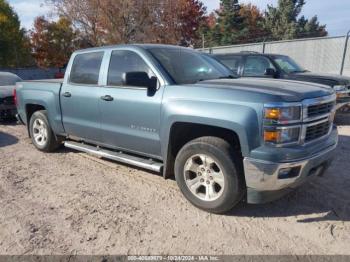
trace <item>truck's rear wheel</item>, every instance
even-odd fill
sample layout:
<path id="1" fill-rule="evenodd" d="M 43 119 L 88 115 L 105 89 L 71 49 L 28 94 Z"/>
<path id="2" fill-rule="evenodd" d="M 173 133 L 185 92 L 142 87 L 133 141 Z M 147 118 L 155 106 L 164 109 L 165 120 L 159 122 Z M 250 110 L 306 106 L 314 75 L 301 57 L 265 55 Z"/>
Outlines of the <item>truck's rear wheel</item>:
<path id="1" fill-rule="evenodd" d="M 51 152 L 55 150 L 61 145 L 61 141 L 57 140 L 51 128 L 47 118 L 47 114 L 45 110 L 41 110 L 34 113 L 31 118 L 29 127 L 30 131 L 31 138 L 34 145 L 38 150 L 46 152 Z"/>
<path id="2" fill-rule="evenodd" d="M 177 183 L 185 197 L 194 205 L 201 209 L 215 213 L 224 213 L 230 210 L 241 200 L 244 195 L 244 180 L 241 171 L 241 159 L 238 153 L 234 150 L 232 146 L 224 140 L 216 137 L 202 137 L 189 142 L 181 149 L 176 158 L 175 165 L 175 174 Z"/>

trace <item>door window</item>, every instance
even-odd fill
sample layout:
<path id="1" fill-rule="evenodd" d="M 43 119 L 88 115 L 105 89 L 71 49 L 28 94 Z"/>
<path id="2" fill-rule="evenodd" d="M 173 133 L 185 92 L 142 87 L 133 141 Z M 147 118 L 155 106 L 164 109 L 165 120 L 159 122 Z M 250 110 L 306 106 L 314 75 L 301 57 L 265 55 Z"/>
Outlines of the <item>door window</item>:
<path id="1" fill-rule="evenodd" d="M 108 75 L 107 85 L 116 86 L 123 86 L 124 84 L 122 79 L 124 73 L 131 72 L 146 72 L 151 78 L 154 74 L 146 63 L 139 55 L 132 51 L 124 50 L 117 50 L 112 52 L 109 68 Z"/>
<path id="2" fill-rule="evenodd" d="M 234 74 L 238 74 L 239 64 L 240 66 L 241 57 L 237 56 L 222 56 L 224 57 L 219 57 L 219 60 L 225 65 L 229 68 L 231 69 Z"/>
<path id="3" fill-rule="evenodd" d="M 264 76 L 265 74 L 266 69 L 270 68 L 275 69 L 275 68 L 268 58 L 261 56 L 248 56 L 245 62 L 244 72 L 243 75 L 246 76 Z"/>
<path id="4" fill-rule="evenodd" d="M 80 54 L 75 56 L 71 71 L 70 78 L 70 82 L 75 84 L 98 85 L 99 74 L 103 58 L 104 52 L 94 52 L 92 53 L 88 53 Z"/>

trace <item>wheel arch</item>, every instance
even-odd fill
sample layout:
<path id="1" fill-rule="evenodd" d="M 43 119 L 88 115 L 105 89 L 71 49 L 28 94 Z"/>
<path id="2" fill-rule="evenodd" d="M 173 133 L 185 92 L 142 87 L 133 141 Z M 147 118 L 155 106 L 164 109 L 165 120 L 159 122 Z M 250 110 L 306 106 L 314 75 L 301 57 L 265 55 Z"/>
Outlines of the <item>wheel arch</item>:
<path id="1" fill-rule="evenodd" d="M 26 120 L 27 124 L 27 129 L 28 135 L 30 138 L 30 120 L 33 114 L 38 111 L 46 110 L 46 107 L 40 104 L 29 103 L 25 105 Z"/>
<path id="2" fill-rule="evenodd" d="M 190 141 L 197 138 L 205 136 L 212 136 L 222 138 L 235 148 L 242 156 L 242 152 L 246 151 L 245 144 L 246 146 L 246 137 L 242 128 L 237 125 L 235 130 L 231 127 L 224 125 L 209 125 L 204 123 L 198 122 L 194 123 L 192 122 L 179 121 L 172 123 L 169 129 L 169 134 L 166 145 L 166 150 L 164 150 L 164 166 L 163 175 L 166 179 L 174 176 L 174 165 L 175 159 L 177 154 L 184 145 Z"/>

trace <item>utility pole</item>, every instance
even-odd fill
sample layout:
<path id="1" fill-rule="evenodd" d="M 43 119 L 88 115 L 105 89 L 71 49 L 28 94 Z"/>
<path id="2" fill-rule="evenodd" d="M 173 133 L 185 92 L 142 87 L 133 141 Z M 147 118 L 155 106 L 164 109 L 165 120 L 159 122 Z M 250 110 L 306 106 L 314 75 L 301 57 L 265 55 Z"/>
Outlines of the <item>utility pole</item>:
<path id="1" fill-rule="evenodd" d="M 205 46 L 205 36 L 203 32 L 202 37 L 202 47 L 204 50 Z"/>
<path id="2" fill-rule="evenodd" d="M 340 73 L 340 75 L 343 75 L 343 72 L 345 64 L 347 50 L 349 38 L 350 36 L 350 30 L 349 30 L 346 36 L 345 44 L 344 49 L 342 60 L 341 68 Z"/>

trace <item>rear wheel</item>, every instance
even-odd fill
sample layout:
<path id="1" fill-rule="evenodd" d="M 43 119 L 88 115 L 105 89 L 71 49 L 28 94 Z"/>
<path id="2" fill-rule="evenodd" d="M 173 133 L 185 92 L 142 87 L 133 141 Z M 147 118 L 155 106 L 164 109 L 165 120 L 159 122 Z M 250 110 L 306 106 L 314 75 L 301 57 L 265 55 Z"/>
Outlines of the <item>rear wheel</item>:
<path id="1" fill-rule="evenodd" d="M 29 126 L 31 138 L 34 145 L 38 150 L 46 152 L 51 152 L 55 150 L 61 145 L 61 141 L 55 137 L 55 136 L 52 130 L 48 121 L 47 114 L 45 110 L 41 110 L 43 111 L 38 111 L 33 114 L 30 120 L 30 126 Z"/>
<path id="2" fill-rule="evenodd" d="M 194 205 L 204 210 L 215 213 L 224 213 L 232 209 L 243 197 L 245 188 L 241 165 L 241 158 L 238 152 L 233 149 L 231 145 L 224 140 L 216 137 L 202 137 L 189 142 L 181 149 L 176 158 L 175 165 L 175 174 L 177 183 L 185 197 Z"/>

